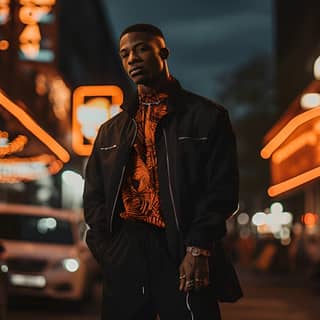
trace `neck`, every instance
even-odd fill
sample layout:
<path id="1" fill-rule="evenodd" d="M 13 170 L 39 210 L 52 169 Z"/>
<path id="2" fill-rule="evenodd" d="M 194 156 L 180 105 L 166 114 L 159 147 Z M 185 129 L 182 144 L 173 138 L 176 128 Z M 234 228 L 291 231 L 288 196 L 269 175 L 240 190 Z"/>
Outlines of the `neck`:
<path id="1" fill-rule="evenodd" d="M 163 77 L 162 77 L 155 82 L 151 84 L 142 84 L 138 85 L 138 92 L 141 93 L 146 94 L 150 94 L 169 93 L 167 92 L 171 89 L 170 88 L 174 80 L 169 74 Z"/>

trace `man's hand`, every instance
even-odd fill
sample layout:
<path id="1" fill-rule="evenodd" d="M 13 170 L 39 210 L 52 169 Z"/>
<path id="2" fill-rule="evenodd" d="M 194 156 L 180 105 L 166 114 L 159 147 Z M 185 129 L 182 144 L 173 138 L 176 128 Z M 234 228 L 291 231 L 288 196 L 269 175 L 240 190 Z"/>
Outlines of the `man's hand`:
<path id="1" fill-rule="evenodd" d="M 201 255 L 197 256 L 193 256 L 191 253 L 187 252 L 179 268 L 179 278 L 180 282 L 179 289 L 181 291 L 187 292 L 195 288 L 197 291 L 201 288 L 207 287 L 209 284 L 209 268 L 208 257 Z"/>

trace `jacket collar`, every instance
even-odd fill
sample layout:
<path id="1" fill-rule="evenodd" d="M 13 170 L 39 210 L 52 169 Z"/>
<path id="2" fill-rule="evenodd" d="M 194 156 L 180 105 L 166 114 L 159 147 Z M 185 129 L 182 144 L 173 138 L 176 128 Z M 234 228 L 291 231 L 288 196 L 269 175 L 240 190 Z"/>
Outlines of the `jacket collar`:
<path id="1" fill-rule="evenodd" d="M 181 86 L 178 80 L 174 79 L 173 80 L 168 91 L 168 113 L 182 112 L 184 111 L 186 107 L 185 92 Z M 128 101 L 126 104 L 121 105 L 121 108 L 129 113 L 130 116 L 134 118 L 138 109 L 139 105 L 139 101 L 138 92 L 137 89 L 132 96 Z"/>

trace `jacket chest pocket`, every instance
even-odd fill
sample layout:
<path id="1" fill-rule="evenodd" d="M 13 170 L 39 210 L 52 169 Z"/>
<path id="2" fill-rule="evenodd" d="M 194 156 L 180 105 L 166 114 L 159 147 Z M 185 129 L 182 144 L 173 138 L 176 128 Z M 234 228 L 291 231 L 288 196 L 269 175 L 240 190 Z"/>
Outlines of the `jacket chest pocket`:
<path id="1" fill-rule="evenodd" d="M 110 144 L 112 145 L 108 145 L 99 147 L 99 150 L 103 152 L 108 151 L 110 151 L 118 148 L 118 145 L 116 144 Z"/>
<path id="2" fill-rule="evenodd" d="M 178 145 L 181 153 L 194 153 L 194 157 L 197 157 L 198 154 L 206 151 L 208 142 L 208 137 L 206 136 L 178 136 Z"/>
<path id="3" fill-rule="evenodd" d="M 100 159 L 103 166 L 105 170 L 108 168 L 112 167 L 113 163 L 115 163 L 119 149 L 119 145 L 115 143 L 110 143 L 106 144 L 99 146 L 98 150 Z"/>
<path id="4" fill-rule="evenodd" d="M 177 137 L 178 153 L 178 171 L 180 172 L 179 176 L 180 176 L 183 182 L 184 187 L 190 186 L 194 186 L 198 182 L 201 177 L 201 173 L 204 169 L 204 165 L 207 157 L 208 141 L 208 136 L 181 136 L 183 135 Z"/>
<path id="5" fill-rule="evenodd" d="M 178 136 L 178 141 L 181 142 L 207 142 L 208 138 L 207 136 L 194 137 L 192 136 Z"/>
<path id="6" fill-rule="evenodd" d="M 206 136 L 178 136 L 178 146 L 179 152 L 182 157 L 182 161 L 189 162 L 191 166 L 192 165 L 196 167 L 201 164 L 202 160 L 204 160 L 205 156 L 207 152 L 208 141 L 208 137 Z"/>

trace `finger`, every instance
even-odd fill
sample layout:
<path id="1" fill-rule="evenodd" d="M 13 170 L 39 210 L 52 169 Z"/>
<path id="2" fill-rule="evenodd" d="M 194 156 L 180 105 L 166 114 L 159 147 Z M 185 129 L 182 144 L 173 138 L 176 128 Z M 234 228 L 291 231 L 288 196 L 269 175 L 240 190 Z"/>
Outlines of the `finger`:
<path id="1" fill-rule="evenodd" d="M 186 276 L 183 272 L 181 275 L 180 273 L 179 280 L 179 290 L 182 291 L 185 286 L 186 278 Z"/>
<path id="2" fill-rule="evenodd" d="M 200 274 L 199 272 L 199 277 L 201 280 L 200 285 L 201 283 L 201 287 L 207 287 L 210 283 L 209 277 L 209 273 L 207 272 L 201 272 Z"/>
<path id="3" fill-rule="evenodd" d="M 184 291 L 184 292 L 188 292 L 193 290 L 194 288 L 194 279 L 189 279 L 191 280 L 187 280 L 185 284 Z"/>
<path id="4" fill-rule="evenodd" d="M 205 287 L 209 286 L 210 282 L 208 273 L 203 279 L 203 286 Z"/>
<path id="5" fill-rule="evenodd" d="M 186 276 L 184 268 L 181 266 L 179 269 L 179 290 L 182 291 L 184 289 L 186 280 Z"/>
<path id="6" fill-rule="evenodd" d="M 197 291 L 202 287 L 202 283 L 203 283 L 202 277 L 198 269 L 197 271 L 196 269 L 194 278 L 195 282 L 195 290 Z"/>
<path id="7" fill-rule="evenodd" d="M 184 289 L 185 293 L 186 292 L 190 291 L 194 289 L 194 278 L 193 273 L 187 272 L 186 275 L 186 279 Z"/>
<path id="8" fill-rule="evenodd" d="M 204 278 L 203 281 L 203 285 L 204 287 L 208 287 L 210 283 L 209 278 Z"/>

